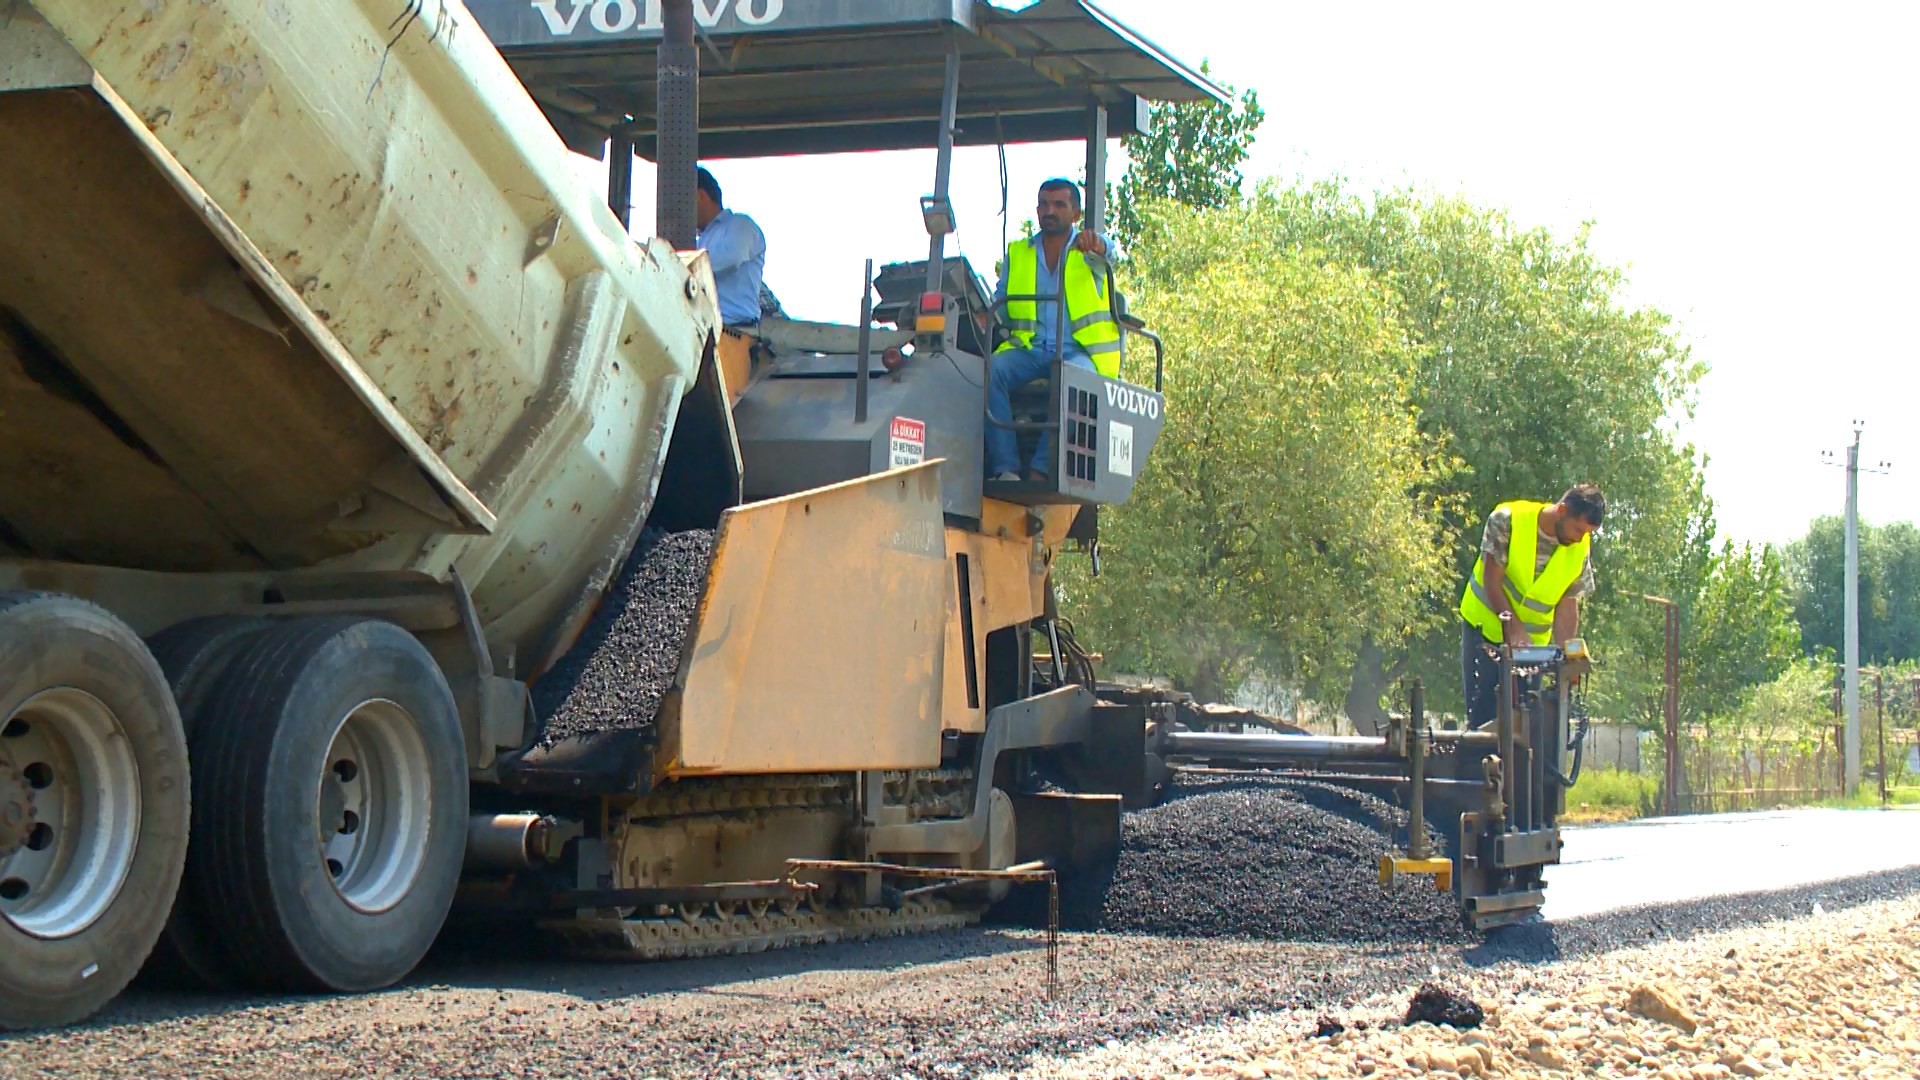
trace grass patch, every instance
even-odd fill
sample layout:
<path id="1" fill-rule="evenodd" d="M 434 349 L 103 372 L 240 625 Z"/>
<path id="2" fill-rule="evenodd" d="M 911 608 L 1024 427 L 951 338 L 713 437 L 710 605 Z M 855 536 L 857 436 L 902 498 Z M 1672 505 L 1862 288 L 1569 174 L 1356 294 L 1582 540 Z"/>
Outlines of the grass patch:
<path id="1" fill-rule="evenodd" d="M 1824 808 L 1849 809 L 1880 809 L 1882 805 L 1877 784 L 1863 781 L 1853 799 L 1833 798 L 1820 801 L 1814 805 Z M 1895 806 L 1920 806 L 1920 788 L 1902 788 L 1889 791 L 1889 804 Z"/>
<path id="2" fill-rule="evenodd" d="M 1622 807 L 1616 808 L 1582 806 L 1570 807 L 1558 820 L 1561 825 L 1585 825 L 1615 823 L 1630 821 L 1642 816 L 1638 809 Z"/>
<path id="3" fill-rule="evenodd" d="M 1585 769 L 1567 794 L 1564 819 L 1570 823 L 1626 821 L 1652 813 L 1658 804 L 1658 781 L 1652 776 L 1610 768 L 1602 769 Z"/>

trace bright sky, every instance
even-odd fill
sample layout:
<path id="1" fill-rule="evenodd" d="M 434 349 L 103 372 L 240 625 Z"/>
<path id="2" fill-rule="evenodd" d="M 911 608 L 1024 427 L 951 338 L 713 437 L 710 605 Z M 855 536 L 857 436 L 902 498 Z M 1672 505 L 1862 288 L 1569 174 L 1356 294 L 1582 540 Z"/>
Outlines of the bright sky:
<path id="1" fill-rule="evenodd" d="M 1698 357 L 1713 366 L 1685 435 L 1709 454 L 1708 479 L 1724 537 L 1781 542 L 1801 535 L 1811 517 L 1843 509 L 1844 473 L 1821 462 L 1824 449 L 1841 459 L 1855 420 L 1864 422 L 1862 464 L 1892 461 L 1892 473 L 1861 477 L 1861 515 L 1871 521 L 1920 520 L 1920 382 L 1920 347 L 1902 315 L 1919 310 L 1920 70 L 1911 49 L 1920 36 L 1920 5 L 1839 3 L 1792 7 L 1625 2 L 1607 5 L 1372 3 L 1285 5 L 1257 0 L 1099 0 L 1108 12 L 1193 66 L 1206 59 L 1221 80 L 1258 89 L 1267 116 L 1247 171 L 1250 178 L 1343 175 L 1363 189 L 1410 184 L 1462 195 L 1563 235 L 1590 219 L 1599 256 L 1628 270 L 1630 300 L 1673 314 Z M 931 190 L 931 152 L 713 162 L 730 206 L 755 217 L 769 237 L 767 280 L 792 316 L 856 322 L 862 261 L 891 262 L 925 257 L 917 196 Z M 953 183 L 963 252 L 988 275 L 1001 239 L 998 166 L 993 149 L 958 151 Z M 1079 144 L 1010 147 L 1012 229 L 1029 217 L 1039 179 L 1080 174 Z M 636 171 L 634 227 L 651 226 L 654 178 L 644 161 Z"/>

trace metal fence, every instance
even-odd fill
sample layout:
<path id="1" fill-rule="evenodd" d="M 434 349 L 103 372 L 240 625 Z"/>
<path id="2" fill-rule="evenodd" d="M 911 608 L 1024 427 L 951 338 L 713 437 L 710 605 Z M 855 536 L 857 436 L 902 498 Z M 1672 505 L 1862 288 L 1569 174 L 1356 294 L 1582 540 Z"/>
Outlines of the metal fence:
<path id="1" fill-rule="evenodd" d="M 1798 741 L 1745 738 L 1742 733 L 1699 725 L 1683 725 L 1680 735 L 1682 767 L 1679 806 L 1682 812 L 1717 812 L 1803 805 L 1844 797 L 1844 723 L 1834 723 L 1812 747 Z M 1863 709 L 1861 720 L 1861 780 L 1856 796 L 1892 802 L 1901 792 L 1920 791 L 1920 730 L 1894 726 L 1888 719 Z"/>
<path id="2" fill-rule="evenodd" d="M 1700 813 L 1760 809 L 1814 803 L 1842 795 L 1841 750 L 1838 728 L 1811 748 L 1796 741 L 1741 737 L 1742 733 L 1713 729 L 1703 725 L 1684 725 L 1680 734 L 1682 770 L 1678 806 L 1682 812 Z"/>

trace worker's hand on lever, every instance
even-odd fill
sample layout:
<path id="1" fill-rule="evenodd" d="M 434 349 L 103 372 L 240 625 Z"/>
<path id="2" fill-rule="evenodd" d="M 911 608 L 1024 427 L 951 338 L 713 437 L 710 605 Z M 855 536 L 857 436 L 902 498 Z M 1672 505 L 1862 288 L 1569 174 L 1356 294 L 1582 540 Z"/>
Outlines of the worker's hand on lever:
<path id="1" fill-rule="evenodd" d="M 1500 616 L 1503 628 L 1505 644 L 1515 647 L 1525 647 L 1532 643 L 1524 625 L 1510 612 L 1501 612 Z"/>

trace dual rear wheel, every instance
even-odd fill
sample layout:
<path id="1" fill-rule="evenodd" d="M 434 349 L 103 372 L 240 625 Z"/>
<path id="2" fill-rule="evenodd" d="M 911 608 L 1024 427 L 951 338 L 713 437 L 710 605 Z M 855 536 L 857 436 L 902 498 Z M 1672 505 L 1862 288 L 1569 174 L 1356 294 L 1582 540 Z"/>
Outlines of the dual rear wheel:
<path id="1" fill-rule="evenodd" d="M 69 596 L 0 593 L 0 1029 L 54 1026 L 85 1018 L 115 996 L 147 961 L 151 977 L 172 984 L 302 991 L 362 991 L 392 984 L 414 968 L 444 923 L 458 879 L 468 812 L 465 742 L 450 689 L 435 662 L 416 638 L 390 623 L 354 617 L 196 620 L 157 634 L 150 647 L 107 611 Z"/>
<path id="2" fill-rule="evenodd" d="M 195 805 L 180 913 L 203 943 L 213 941 L 214 962 L 259 988 L 305 991 L 361 991 L 391 985 L 417 965 L 445 921 L 459 876 L 468 814 L 465 745 L 451 691 L 429 653 L 406 631 L 383 621 L 340 617 L 293 620 L 242 638 L 191 722 Z"/>
<path id="3" fill-rule="evenodd" d="M 0 593 L 0 1029 L 58 1026 L 89 1015 L 126 987 L 160 931 L 169 898 L 181 879 L 188 839 L 189 799 L 188 755 L 176 707 L 160 670 L 137 635 L 106 611 L 76 599 L 43 593 Z"/>

